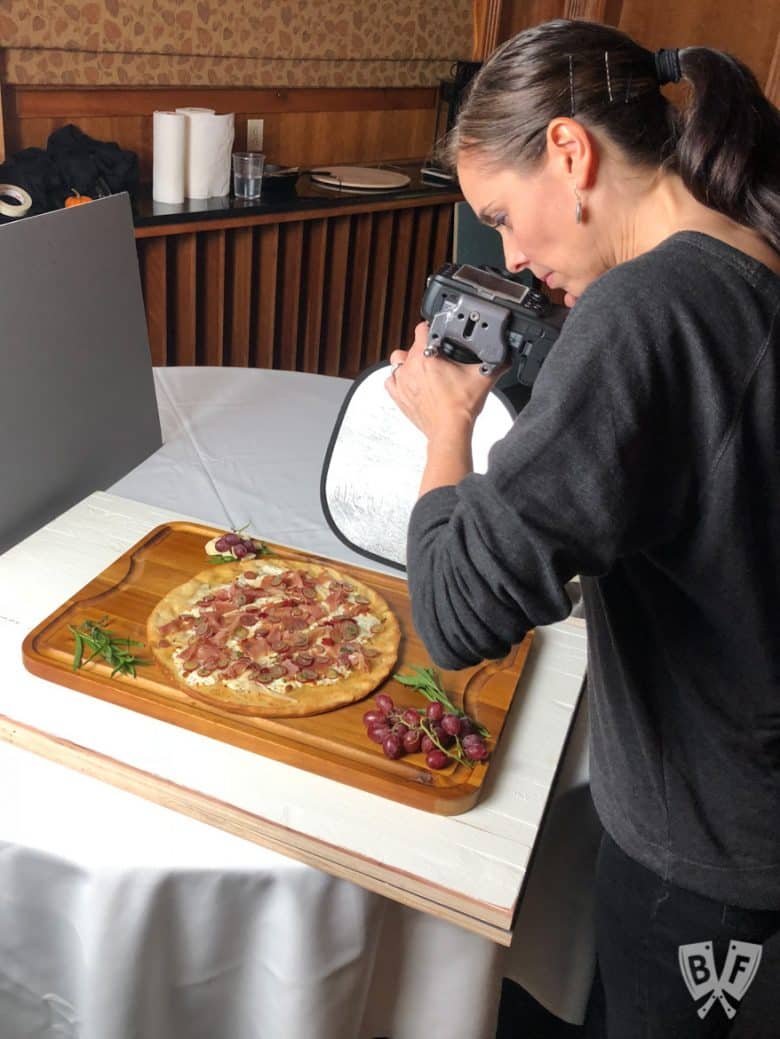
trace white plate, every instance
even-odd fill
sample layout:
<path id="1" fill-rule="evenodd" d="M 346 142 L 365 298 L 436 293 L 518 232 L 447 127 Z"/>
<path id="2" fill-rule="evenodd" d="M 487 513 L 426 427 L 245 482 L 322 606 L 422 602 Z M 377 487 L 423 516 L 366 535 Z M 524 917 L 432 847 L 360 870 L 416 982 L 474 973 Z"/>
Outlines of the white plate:
<path id="1" fill-rule="evenodd" d="M 312 172 L 311 177 L 314 182 L 330 187 L 343 188 L 354 188 L 368 190 L 387 190 L 401 188 L 409 184 L 410 179 L 407 175 L 390 170 L 355 166 L 330 166 L 325 168 Z"/>

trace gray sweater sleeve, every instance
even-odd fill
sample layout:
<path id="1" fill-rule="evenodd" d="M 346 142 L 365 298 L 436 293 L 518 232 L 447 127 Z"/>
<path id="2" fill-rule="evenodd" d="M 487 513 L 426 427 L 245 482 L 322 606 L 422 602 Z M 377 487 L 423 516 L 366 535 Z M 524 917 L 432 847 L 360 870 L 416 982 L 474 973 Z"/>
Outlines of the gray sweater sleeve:
<path id="1" fill-rule="evenodd" d="M 675 315 L 655 313 L 652 298 L 632 308 L 615 306 L 615 296 L 634 299 L 650 292 L 643 278 L 628 276 L 618 268 L 594 284 L 578 302 L 538 378 L 531 399 L 506 436 L 491 449 L 487 474 L 471 474 L 454 487 L 437 488 L 421 498 L 413 510 L 408 531 L 407 564 L 414 623 L 435 663 L 450 670 L 503 655 L 529 628 L 564 618 L 571 609 L 564 585 L 574 576 L 606 574 L 617 558 L 673 534 L 695 497 L 693 474 L 679 458 L 679 438 L 692 436 L 683 402 L 676 400 Z"/>

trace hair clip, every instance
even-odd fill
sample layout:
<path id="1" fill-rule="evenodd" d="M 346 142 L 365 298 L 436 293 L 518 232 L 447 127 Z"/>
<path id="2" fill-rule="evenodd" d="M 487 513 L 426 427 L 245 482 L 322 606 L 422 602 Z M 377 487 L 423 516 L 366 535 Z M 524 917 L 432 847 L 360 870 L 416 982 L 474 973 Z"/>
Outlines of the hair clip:
<path id="1" fill-rule="evenodd" d="M 608 51 L 604 51 L 604 57 L 608 94 L 610 103 L 614 102 L 609 65 L 609 58 Z"/>
<path id="2" fill-rule="evenodd" d="M 568 53 L 569 81 L 570 103 L 570 114 L 573 118 L 575 114 L 575 100 L 574 89 L 573 66 L 573 55 Z"/>

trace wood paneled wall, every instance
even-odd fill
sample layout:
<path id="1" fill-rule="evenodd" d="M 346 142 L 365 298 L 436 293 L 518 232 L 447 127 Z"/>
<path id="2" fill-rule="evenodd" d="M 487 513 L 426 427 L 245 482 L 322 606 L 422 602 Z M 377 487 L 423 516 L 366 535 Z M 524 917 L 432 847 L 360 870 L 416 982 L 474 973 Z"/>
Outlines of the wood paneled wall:
<path id="1" fill-rule="evenodd" d="M 315 213 L 305 219 L 241 221 L 179 225 L 168 235 L 157 229 L 139 229 L 137 243 L 153 364 L 158 365 L 220 365 L 265 367 L 351 377 L 411 340 L 427 276 L 451 256 L 452 203 L 420 204 L 410 202 L 371 209 L 366 205 Z"/>
<path id="2" fill-rule="evenodd" d="M 0 162 L 4 161 L 6 157 L 4 118 L 3 87 L 1 80 L 0 83 Z"/>
<path id="3" fill-rule="evenodd" d="M 245 148 L 247 118 L 264 118 L 264 149 L 269 161 L 287 165 L 311 166 L 318 163 L 391 161 L 428 155 L 432 146 L 437 95 L 435 88 L 289 88 L 255 89 L 156 87 L 123 88 L 109 87 L 64 88 L 7 86 L 3 95 L 7 155 L 28 147 L 43 147 L 51 131 L 70 122 L 97 139 L 115 141 L 139 155 L 142 180 L 151 181 L 152 151 L 152 112 L 184 106 L 205 107 L 236 114 L 236 149 Z"/>
<path id="4" fill-rule="evenodd" d="M 136 236 L 153 364 L 224 365 L 271 367 L 352 377 L 396 347 L 410 343 L 427 275 L 449 258 L 455 191 L 449 197 L 380 204 L 357 203 L 351 207 L 307 212 L 304 218 L 292 214 L 139 228 Z M 6 138 L 9 154 L 26 147 L 43 146 L 52 130 L 71 121 L 97 139 L 114 140 L 139 154 L 142 180 L 151 180 L 153 111 L 187 105 L 236 112 L 236 148 L 245 147 L 247 117 L 262 116 L 265 122 L 265 151 L 270 161 L 303 166 L 327 162 L 373 162 L 426 156 L 432 145 L 437 92 L 431 88 L 346 89 L 52 88 L 10 86 L 5 91 Z"/>
<path id="5" fill-rule="evenodd" d="M 746 0 L 738 5 L 722 3 L 718 0 L 690 0 L 686 4 L 675 0 L 475 0 L 482 29 L 478 27 L 474 37 L 481 43 L 480 59 L 486 58 L 498 44 L 526 28 L 554 18 L 579 18 L 603 22 L 617 27 L 651 50 L 663 47 L 708 46 L 732 53 L 751 68 L 770 99 L 780 106 L 780 4 L 757 0 Z"/>

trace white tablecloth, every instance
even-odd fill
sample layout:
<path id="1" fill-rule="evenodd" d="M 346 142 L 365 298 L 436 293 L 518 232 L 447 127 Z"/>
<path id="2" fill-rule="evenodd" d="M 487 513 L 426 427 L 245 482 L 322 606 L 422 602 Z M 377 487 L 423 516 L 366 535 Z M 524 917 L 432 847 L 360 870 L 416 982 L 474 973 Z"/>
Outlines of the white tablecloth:
<path id="1" fill-rule="evenodd" d="M 579 711 L 555 797 L 535 850 L 509 951 L 457 927 L 50 762 L 0 742 L 0 1039 L 78 1036 L 82 1039 L 198 1037 L 285 1039 L 421 1039 L 493 1039 L 501 975 L 513 977 L 561 1018 L 581 1020 L 592 971 L 590 877 L 598 833 L 587 796 L 584 710 Z M 340 542 L 324 523 L 319 504 L 319 474 L 326 445 L 347 381 L 289 373 L 218 369 L 159 369 L 155 374 L 165 447 L 109 490 L 126 498 L 193 515 L 223 527 L 248 526 L 266 539 L 371 566 Z"/>

